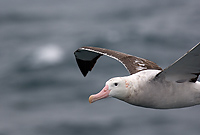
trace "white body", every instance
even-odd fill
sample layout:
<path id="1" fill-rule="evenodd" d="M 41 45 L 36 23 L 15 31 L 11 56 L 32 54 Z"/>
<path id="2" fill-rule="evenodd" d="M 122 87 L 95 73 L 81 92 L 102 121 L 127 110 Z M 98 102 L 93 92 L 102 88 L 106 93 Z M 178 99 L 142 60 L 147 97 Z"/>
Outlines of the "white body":
<path id="1" fill-rule="evenodd" d="M 117 60 L 124 65 L 131 75 L 130 76 L 113 78 L 107 81 L 105 87 L 97 94 L 89 96 L 89 102 L 92 103 L 98 100 L 108 97 L 108 96 L 117 98 L 131 104 L 135 105 L 149 108 L 162 109 L 167 109 L 187 107 L 195 105 L 200 104 L 200 84 L 197 80 L 200 74 L 200 43 L 195 46 L 184 55 L 167 68 L 163 70 L 153 62 L 145 59 L 126 54 L 119 52 L 101 48 L 93 47 L 83 47 L 79 49 L 75 52 L 76 59 L 80 69 L 85 77 L 89 71 L 91 71 L 98 58 L 103 55 L 108 56 Z"/>
<path id="2" fill-rule="evenodd" d="M 155 76 L 161 71 L 159 70 L 144 70 L 132 75 L 125 77 L 121 77 L 122 80 L 123 78 L 126 84 L 127 82 L 126 93 L 126 97 L 121 98 L 121 100 L 125 100 L 124 101 L 134 105 L 150 108 L 165 109 L 174 108 L 178 108 L 187 107 L 195 105 L 200 104 L 200 82 L 187 82 L 181 83 L 166 81 L 165 78 L 156 78 L 155 80 Z"/>

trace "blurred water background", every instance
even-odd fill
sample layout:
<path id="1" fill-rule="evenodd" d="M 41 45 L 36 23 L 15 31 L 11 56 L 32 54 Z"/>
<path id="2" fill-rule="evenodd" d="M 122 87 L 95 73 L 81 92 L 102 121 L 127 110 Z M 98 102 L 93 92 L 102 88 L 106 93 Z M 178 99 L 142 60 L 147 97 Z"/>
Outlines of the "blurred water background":
<path id="1" fill-rule="evenodd" d="M 103 0 L 99 1 L 87 0 L 0 0 L 0 109 L 0 135 L 170 135 L 174 134 L 189 135 L 200 135 L 200 107 L 198 106 L 188 108 L 171 110 L 159 110 L 149 109 L 133 106 L 115 99 L 110 98 L 91 104 L 88 103 L 88 98 L 90 94 L 96 93 L 103 88 L 106 81 L 111 77 L 128 75 L 128 73 L 122 65 L 113 59 L 102 57 L 98 62 L 91 73 L 85 78 L 81 74 L 76 64 L 73 53 L 77 48 L 87 45 L 107 48 L 127 53 L 151 60 L 155 62 L 163 68 L 168 66 L 185 53 L 200 41 L 200 0 L 169 0 L 165 1 L 155 0 Z"/>

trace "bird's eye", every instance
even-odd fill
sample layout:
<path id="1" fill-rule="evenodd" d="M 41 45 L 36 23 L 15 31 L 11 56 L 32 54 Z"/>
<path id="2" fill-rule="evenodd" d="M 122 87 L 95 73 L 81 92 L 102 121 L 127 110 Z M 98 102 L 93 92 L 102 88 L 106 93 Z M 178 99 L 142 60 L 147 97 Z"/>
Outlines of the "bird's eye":
<path id="1" fill-rule="evenodd" d="M 115 86 L 118 86 L 118 83 L 114 83 Z"/>

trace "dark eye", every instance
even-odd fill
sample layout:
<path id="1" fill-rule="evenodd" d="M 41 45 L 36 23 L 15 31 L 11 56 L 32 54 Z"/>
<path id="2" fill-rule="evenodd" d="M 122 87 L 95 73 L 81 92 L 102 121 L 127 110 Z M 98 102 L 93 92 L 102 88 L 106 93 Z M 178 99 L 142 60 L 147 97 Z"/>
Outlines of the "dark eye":
<path id="1" fill-rule="evenodd" d="M 118 83 L 114 83 L 115 86 L 118 86 Z"/>

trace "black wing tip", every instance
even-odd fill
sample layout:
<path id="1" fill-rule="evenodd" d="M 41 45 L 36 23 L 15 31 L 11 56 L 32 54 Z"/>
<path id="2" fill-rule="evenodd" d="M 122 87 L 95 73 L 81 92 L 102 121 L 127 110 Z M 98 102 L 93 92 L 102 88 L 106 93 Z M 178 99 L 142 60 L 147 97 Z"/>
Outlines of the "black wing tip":
<path id="1" fill-rule="evenodd" d="M 91 59 L 85 60 L 81 58 L 83 57 L 79 56 L 79 53 L 84 50 L 92 53 L 96 53 L 96 52 L 86 50 L 86 49 L 90 49 L 89 47 L 85 46 L 83 47 L 82 47 L 76 50 L 74 53 L 76 60 L 78 66 L 80 70 L 84 77 L 87 77 L 85 76 L 89 73 L 88 72 L 92 70 L 97 60 L 101 55 L 102 57 L 102 54 L 98 54 L 98 52 L 97 55 L 95 57 L 91 57 Z"/>
<path id="2" fill-rule="evenodd" d="M 76 58 L 77 63 L 80 70 L 84 77 L 87 77 L 85 76 L 89 73 L 88 72 L 92 70 L 97 60 L 101 55 L 99 55 L 99 56 L 94 58 L 93 60 L 89 61 L 83 60 Z"/>
<path id="3" fill-rule="evenodd" d="M 86 73 L 82 72 L 83 76 L 86 77 L 88 72 Z"/>
<path id="4" fill-rule="evenodd" d="M 78 59 L 77 53 L 79 53 L 82 49 L 81 50 L 82 46 L 81 48 L 77 49 L 74 53 L 77 64 L 83 76 L 86 77 L 86 76 L 88 72 L 89 71 L 85 69 L 87 68 L 84 68 L 83 64 L 84 66 L 84 61 L 80 59 Z"/>
<path id="5" fill-rule="evenodd" d="M 76 57 L 76 61 L 80 70 L 84 77 L 86 77 L 86 76 L 90 70 L 88 68 L 86 63 L 88 62 L 77 58 Z"/>

